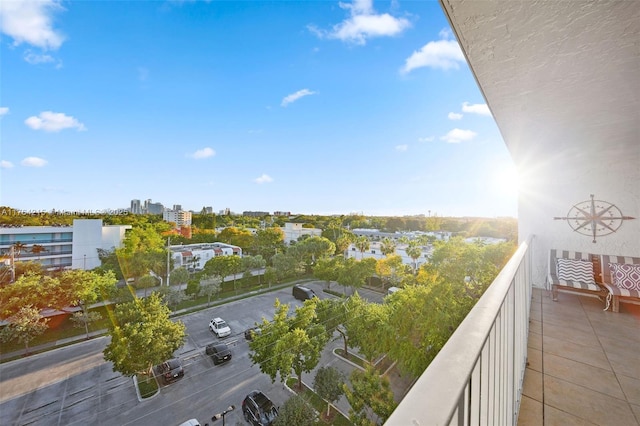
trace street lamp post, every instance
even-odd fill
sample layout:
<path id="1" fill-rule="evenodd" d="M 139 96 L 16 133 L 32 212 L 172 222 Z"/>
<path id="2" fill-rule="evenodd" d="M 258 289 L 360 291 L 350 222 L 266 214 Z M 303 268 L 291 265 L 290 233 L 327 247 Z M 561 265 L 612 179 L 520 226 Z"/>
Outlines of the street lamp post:
<path id="1" fill-rule="evenodd" d="M 221 417 L 222 419 L 222 426 L 226 425 L 225 424 L 225 415 L 235 409 L 235 405 L 231 405 L 221 413 L 212 416 L 211 420 L 214 421 L 219 420 Z"/>

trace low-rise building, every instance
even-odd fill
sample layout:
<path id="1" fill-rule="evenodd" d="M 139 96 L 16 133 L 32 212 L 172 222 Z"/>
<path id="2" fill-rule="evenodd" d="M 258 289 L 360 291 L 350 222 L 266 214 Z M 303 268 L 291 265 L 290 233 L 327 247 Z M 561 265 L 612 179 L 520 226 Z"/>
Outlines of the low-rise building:
<path id="1" fill-rule="evenodd" d="M 284 234 L 284 241 L 287 246 L 292 242 L 296 242 L 300 237 L 304 235 L 315 236 L 321 236 L 323 230 L 316 228 L 304 228 L 302 223 L 285 223 L 285 226 L 280 228 Z"/>
<path id="2" fill-rule="evenodd" d="M 215 257 L 222 256 L 238 256 L 242 257 L 242 248 L 232 245 L 219 242 L 213 243 L 192 244 L 184 245 L 174 245 L 170 246 L 171 256 L 173 260 L 173 268 L 184 267 L 188 269 L 200 270 L 204 269 L 206 262 Z"/>
<path id="3" fill-rule="evenodd" d="M 13 262 L 35 261 L 39 263 L 46 269 L 82 269 L 89 270 L 99 266 L 101 262 L 98 255 L 98 249 L 108 250 L 120 247 L 125 237 L 126 230 L 131 229 L 131 225 L 103 225 L 102 219 L 75 219 L 72 225 L 50 226 L 0 226 L 0 252 L 6 256 L 9 263 Z"/>

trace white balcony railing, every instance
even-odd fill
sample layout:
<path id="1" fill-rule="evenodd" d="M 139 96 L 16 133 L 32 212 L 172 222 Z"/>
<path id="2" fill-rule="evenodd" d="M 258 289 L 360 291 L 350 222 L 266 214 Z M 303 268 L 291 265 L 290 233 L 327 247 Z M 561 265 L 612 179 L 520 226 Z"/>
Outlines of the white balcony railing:
<path id="1" fill-rule="evenodd" d="M 531 296 L 531 237 L 523 243 L 428 367 L 416 382 L 384 425 L 515 425 L 517 421 L 526 364 Z"/>

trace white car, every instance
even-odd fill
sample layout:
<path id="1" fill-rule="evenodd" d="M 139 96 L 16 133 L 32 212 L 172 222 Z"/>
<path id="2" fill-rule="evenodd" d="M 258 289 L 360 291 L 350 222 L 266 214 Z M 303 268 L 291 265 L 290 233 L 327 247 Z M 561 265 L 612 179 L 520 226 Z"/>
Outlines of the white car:
<path id="1" fill-rule="evenodd" d="M 216 317 L 210 321 L 209 326 L 210 330 L 216 334 L 219 338 L 229 336 L 231 333 L 231 329 L 223 319 Z"/>

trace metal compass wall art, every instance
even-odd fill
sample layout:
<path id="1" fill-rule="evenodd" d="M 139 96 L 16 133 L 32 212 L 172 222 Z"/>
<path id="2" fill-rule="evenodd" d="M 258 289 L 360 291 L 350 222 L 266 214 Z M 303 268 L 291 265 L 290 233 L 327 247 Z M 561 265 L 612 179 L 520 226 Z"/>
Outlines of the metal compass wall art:
<path id="1" fill-rule="evenodd" d="M 611 203 L 600 200 L 595 200 L 592 193 L 589 200 L 580 202 L 571 207 L 566 217 L 554 217 L 554 220 L 566 220 L 571 228 L 576 232 L 593 237 L 593 243 L 596 243 L 596 237 L 608 235 L 617 231 L 625 220 L 631 220 L 635 217 L 624 216 L 618 207 Z"/>

